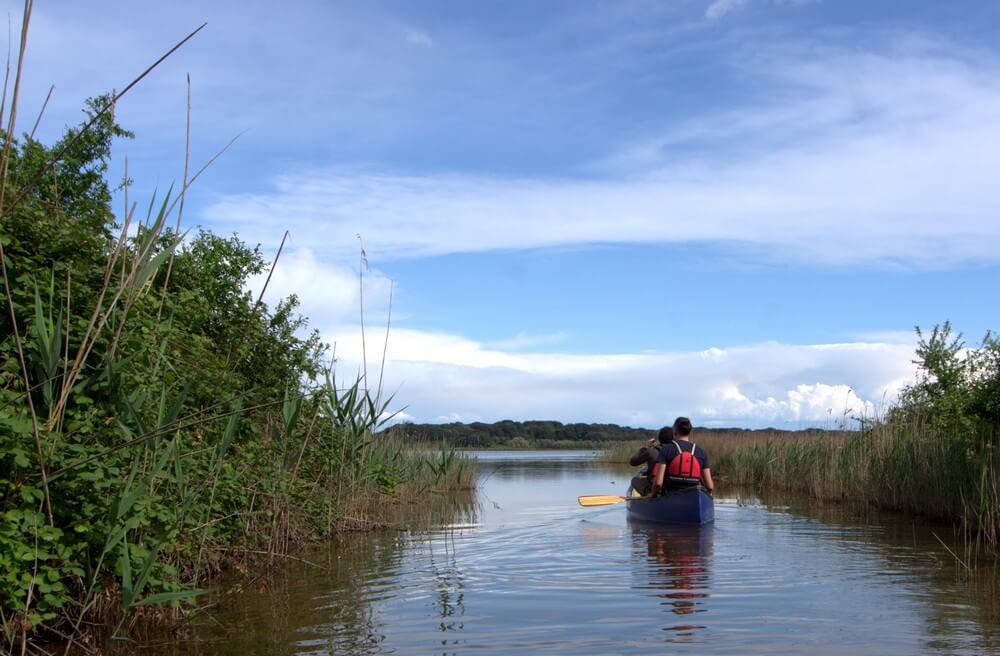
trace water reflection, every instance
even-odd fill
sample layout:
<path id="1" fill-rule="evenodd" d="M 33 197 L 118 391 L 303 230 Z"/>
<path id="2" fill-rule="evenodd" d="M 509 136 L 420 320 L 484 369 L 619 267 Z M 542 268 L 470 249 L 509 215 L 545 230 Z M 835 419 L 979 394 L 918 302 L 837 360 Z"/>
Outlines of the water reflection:
<path id="1" fill-rule="evenodd" d="M 865 578 L 864 587 L 885 589 L 897 595 L 900 602 L 919 600 L 913 611 L 921 616 L 921 628 L 926 633 L 925 649 L 936 652 L 1000 653 L 1000 563 L 989 556 L 977 560 L 959 527 L 922 518 L 869 507 L 823 501 L 779 491 L 757 491 L 746 488 L 728 490 L 728 500 L 748 508 L 763 507 L 773 516 L 787 517 L 785 529 L 796 536 L 821 536 L 826 551 L 849 557 L 843 572 L 844 577 Z M 959 559 L 973 565 L 969 570 Z"/>
<path id="2" fill-rule="evenodd" d="M 687 641 L 698 631 L 705 628 L 694 616 L 708 611 L 707 602 L 710 596 L 710 569 L 713 551 L 714 526 L 665 526 L 630 520 L 629 524 L 638 564 L 646 568 L 650 590 L 670 614 L 661 630 L 673 632 L 667 640 L 671 642 L 677 640 Z"/>
<path id="3" fill-rule="evenodd" d="M 594 460 L 593 455 L 587 452 L 573 452 L 572 457 L 562 458 L 543 457 L 536 460 L 523 460 L 509 457 L 495 457 L 480 463 L 480 468 L 487 480 L 495 478 L 500 481 L 539 481 L 554 482 L 578 479 L 583 474 L 590 473 L 606 475 L 608 471 L 607 465 Z M 628 474 L 622 474 L 623 485 L 627 484 Z"/>
<path id="4" fill-rule="evenodd" d="M 427 543 L 429 552 L 429 565 L 433 575 L 436 597 L 436 609 L 440 617 L 438 628 L 442 635 L 440 642 L 442 656 L 449 656 L 448 647 L 457 647 L 465 643 L 461 635 L 465 627 L 464 618 L 466 610 L 465 603 L 465 585 L 464 575 L 456 557 L 455 530 L 449 530 L 442 534 L 440 540 L 432 540 Z"/>
<path id="5" fill-rule="evenodd" d="M 323 569 L 292 562 L 277 575 L 254 580 L 242 594 L 219 598 L 219 607 L 196 628 L 199 640 L 145 653 L 262 655 L 267 654 L 451 654 L 488 653 L 646 654 L 664 652 L 708 654 L 833 653 L 871 654 L 954 653 L 998 653 L 997 576 L 981 570 L 972 582 L 918 519 L 859 514 L 843 506 L 794 497 L 737 494 L 716 499 L 716 524 L 703 527 L 669 526 L 629 521 L 622 506 L 584 510 L 575 503 L 577 494 L 620 493 L 626 479 L 619 470 L 574 457 L 545 454 L 536 460 L 517 461 L 531 454 L 494 454 L 480 465 L 482 509 L 470 502 L 435 515 L 418 503 L 407 508 L 429 520 L 422 528 L 343 537 L 327 549 L 303 556 Z M 945 526 L 938 534 L 952 545 L 954 537 Z"/>

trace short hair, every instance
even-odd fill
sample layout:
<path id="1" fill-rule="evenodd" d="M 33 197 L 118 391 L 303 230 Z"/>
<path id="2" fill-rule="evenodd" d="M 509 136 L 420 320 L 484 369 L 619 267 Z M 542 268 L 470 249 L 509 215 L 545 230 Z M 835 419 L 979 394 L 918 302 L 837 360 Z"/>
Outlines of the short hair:
<path id="1" fill-rule="evenodd" d="M 673 428 L 669 426 L 661 428 L 657 436 L 657 438 L 660 443 L 664 443 L 673 440 Z"/>
<path id="2" fill-rule="evenodd" d="M 685 417 L 678 417 L 673 424 L 673 431 L 680 436 L 683 437 L 689 436 L 692 430 L 692 424 L 689 418 Z"/>

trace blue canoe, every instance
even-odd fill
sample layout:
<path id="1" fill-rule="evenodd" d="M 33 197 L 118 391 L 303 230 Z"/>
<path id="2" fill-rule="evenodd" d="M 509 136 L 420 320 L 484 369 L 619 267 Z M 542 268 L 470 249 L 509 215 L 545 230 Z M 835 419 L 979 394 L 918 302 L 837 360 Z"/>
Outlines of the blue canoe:
<path id="1" fill-rule="evenodd" d="M 699 486 L 667 493 L 655 499 L 627 501 L 629 518 L 645 521 L 663 523 L 698 525 L 714 522 L 714 499 Z M 634 494 L 630 488 L 629 497 Z"/>

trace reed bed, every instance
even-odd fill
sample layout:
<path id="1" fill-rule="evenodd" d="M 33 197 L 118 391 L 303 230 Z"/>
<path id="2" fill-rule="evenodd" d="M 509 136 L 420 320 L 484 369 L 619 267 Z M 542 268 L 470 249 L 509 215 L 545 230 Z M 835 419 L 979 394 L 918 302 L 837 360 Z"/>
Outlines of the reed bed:
<path id="1" fill-rule="evenodd" d="M 880 508 L 902 511 L 966 524 L 983 543 L 995 549 L 1000 542 L 1000 472 L 995 432 L 959 435 L 942 432 L 917 413 L 898 413 L 858 431 L 807 434 L 778 432 L 752 431 L 723 434 L 693 433 L 691 438 L 709 453 L 714 477 L 722 484 L 749 485 L 763 489 L 786 490 L 806 494 L 819 499 L 856 502 Z M 639 445 L 618 443 L 605 452 L 605 459 L 625 463 Z"/>

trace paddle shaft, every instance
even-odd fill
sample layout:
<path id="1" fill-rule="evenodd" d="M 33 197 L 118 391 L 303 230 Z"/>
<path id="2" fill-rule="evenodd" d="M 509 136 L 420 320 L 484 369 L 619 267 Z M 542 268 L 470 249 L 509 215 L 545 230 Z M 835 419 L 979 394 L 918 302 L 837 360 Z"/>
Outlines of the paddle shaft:
<path id="1" fill-rule="evenodd" d="M 612 505 L 629 501 L 645 501 L 652 500 L 654 497 L 647 497 L 643 496 L 631 497 L 612 495 L 586 495 L 578 497 L 578 502 L 581 506 L 590 507 Z M 699 485 L 692 488 L 688 488 L 671 491 L 662 496 L 670 496 L 675 494 L 689 491 L 691 489 L 698 489 L 703 487 Z"/>

